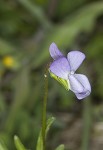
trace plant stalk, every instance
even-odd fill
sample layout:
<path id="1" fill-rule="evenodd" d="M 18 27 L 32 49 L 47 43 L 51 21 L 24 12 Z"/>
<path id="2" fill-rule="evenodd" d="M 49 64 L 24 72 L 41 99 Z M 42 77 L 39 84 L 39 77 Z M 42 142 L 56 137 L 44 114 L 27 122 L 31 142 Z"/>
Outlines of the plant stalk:
<path id="1" fill-rule="evenodd" d="M 82 141 L 81 150 L 88 150 L 89 148 L 90 135 L 92 122 L 92 108 L 91 99 L 86 99 L 88 100 L 84 100 L 83 105 L 84 106 L 83 113 L 83 132 Z"/>
<path id="2" fill-rule="evenodd" d="M 46 112 L 47 104 L 48 90 L 48 68 L 47 66 L 45 71 L 44 78 L 44 94 L 43 103 L 42 116 L 42 132 L 43 146 L 43 150 L 46 150 Z"/>

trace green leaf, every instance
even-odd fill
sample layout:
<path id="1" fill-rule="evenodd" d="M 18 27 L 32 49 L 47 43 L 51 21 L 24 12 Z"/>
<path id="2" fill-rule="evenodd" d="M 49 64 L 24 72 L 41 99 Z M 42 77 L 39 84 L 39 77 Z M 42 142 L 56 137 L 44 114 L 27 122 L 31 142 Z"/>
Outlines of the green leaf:
<path id="1" fill-rule="evenodd" d="M 42 135 L 42 131 L 40 131 L 38 139 L 37 144 L 36 150 L 43 150 L 43 144 Z M 54 121 L 56 119 L 54 117 L 50 117 L 47 121 L 46 133 L 46 137 L 48 132 L 50 128 L 50 127 Z"/>
<path id="2" fill-rule="evenodd" d="M 64 145 L 62 144 L 58 146 L 55 150 L 64 150 Z"/>
<path id="3" fill-rule="evenodd" d="M 26 149 L 22 143 L 21 143 L 20 139 L 16 136 L 14 136 L 14 140 L 15 144 L 17 150 L 26 150 Z M 1 149 L 0 148 L 0 150 L 1 150 Z"/>
<path id="4" fill-rule="evenodd" d="M 64 86 L 66 90 L 69 90 L 70 88 L 70 86 L 68 82 L 66 81 L 68 80 L 65 80 L 55 75 L 51 72 L 49 71 L 50 72 L 50 76 L 56 80 L 62 85 Z"/>
<path id="5" fill-rule="evenodd" d="M 55 118 L 54 117 L 50 117 L 47 121 L 46 134 L 47 137 L 47 134 L 52 124 L 55 120 Z"/>
<path id="6" fill-rule="evenodd" d="M 7 150 L 7 149 L 4 144 L 0 142 L 0 150 Z"/>

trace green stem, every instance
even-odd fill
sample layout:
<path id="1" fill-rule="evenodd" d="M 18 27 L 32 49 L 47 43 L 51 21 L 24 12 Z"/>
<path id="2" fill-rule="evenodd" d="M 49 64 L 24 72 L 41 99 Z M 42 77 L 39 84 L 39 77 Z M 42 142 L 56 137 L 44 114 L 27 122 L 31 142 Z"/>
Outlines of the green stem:
<path id="1" fill-rule="evenodd" d="M 83 132 L 82 141 L 81 150 L 88 150 L 89 148 L 90 133 L 91 129 L 92 117 L 92 108 L 91 99 L 86 99 L 88 100 L 84 100 L 83 106 L 84 104 L 83 115 Z"/>
<path id="2" fill-rule="evenodd" d="M 44 94 L 43 105 L 42 118 L 42 131 L 43 145 L 43 150 L 47 149 L 46 148 L 46 140 L 45 142 L 46 134 L 46 111 L 47 103 L 48 89 L 48 68 L 47 66 L 44 76 L 44 85 L 45 83 L 44 90 Z"/>

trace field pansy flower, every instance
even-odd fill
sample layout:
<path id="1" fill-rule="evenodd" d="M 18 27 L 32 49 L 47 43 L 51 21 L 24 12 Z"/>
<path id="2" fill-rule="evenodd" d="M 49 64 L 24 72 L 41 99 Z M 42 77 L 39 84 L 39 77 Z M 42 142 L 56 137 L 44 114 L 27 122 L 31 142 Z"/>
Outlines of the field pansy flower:
<path id="1" fill-rule="evenodd" d="M 90 95 L 91 91 L 91 86 L 88 79 L 85 75 L 81 74 L 76 74 L 75 72 L 79 67 L 82 63 L 85 58 L 85 54 L 79 51 L 72 51 L 67 54 L 67 57 L 66 57 L 62 54 L 54 42 L 50 46 L 49 51 L 51 56 L 54 60 L 50 65 L 49 71 L 50 71 L 51 76 L 57 80 L 61 83 L 66 87 L 66 89 L 73 91 L 78 99 L 82 99 Z"/>

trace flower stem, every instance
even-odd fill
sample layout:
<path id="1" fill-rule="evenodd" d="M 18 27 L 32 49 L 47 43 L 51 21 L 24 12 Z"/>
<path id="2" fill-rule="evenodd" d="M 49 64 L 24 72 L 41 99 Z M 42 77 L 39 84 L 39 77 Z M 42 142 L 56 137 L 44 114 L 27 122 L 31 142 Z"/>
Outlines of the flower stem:
<path id="1" fill-rule="evenodd" d="M 83 117 L 83 129 L 84 127 L 83 132 L 82 141 L 81 150 L 88 150 L 89 148 L 89 144 L 90 136 L 92 121 L 92 108 L 91 99 L 88 99 L 84 101 Z"/>
<path id="2" fill-rule="evenodd" d="M 43 150 L 46 150 L 46 140 L 45 142 L 46 138 L 46 111 L 47 103 L 48 89 L 48 68 L 47 66 L 45 71 L 44 78 L 44 94 L 43 103 L 42 116 L 42 132 L 43 146 Z"/>

